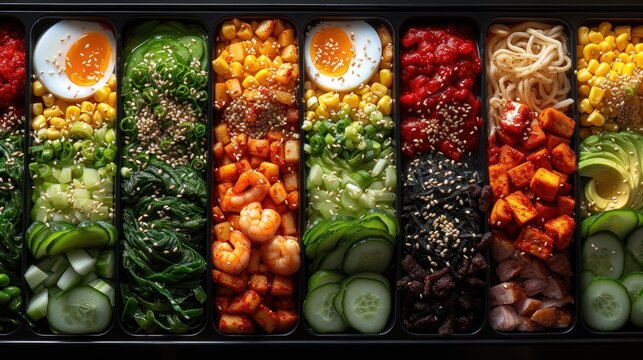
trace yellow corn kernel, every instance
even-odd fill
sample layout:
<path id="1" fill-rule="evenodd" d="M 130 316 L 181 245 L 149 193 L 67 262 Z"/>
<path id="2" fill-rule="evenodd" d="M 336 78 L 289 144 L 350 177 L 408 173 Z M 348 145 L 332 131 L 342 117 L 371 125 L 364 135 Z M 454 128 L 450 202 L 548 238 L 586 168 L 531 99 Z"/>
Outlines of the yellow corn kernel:
<path id="1" fill-rule="evenodd" d="M 48 128 L 46 133 L 47 137 L 47 139 L 51 140 L 55 140 L 60 138 L 61 134 L 61 132 L 57 129 L 53 127 L 49 127 L 51 128 Z"/>
<path id="2" fill-rule="evenodd" d="M 603 36 L 607 36 L 607 34 L 611 31 L 612 27 L 612 24 L 609 22 L 602 22 L 598 25 L 597 29 Z"/>
<path id="3" fill-rule="evenodd" d="M 392 100 L 390 96 L 386 95 L 385 95 L 378 101 L 377 105 L 379 110 L 385 115 L 389 115 L 391 114 L 392 104 Z"/>
<path id="4" fill-rule="evenodd" d="M 579 28 L 577 34 L 578 39 L 578 44 L 581 45 L 585 45 L 589 43 L 590 42 L 589 38 L 589 34 L 590 30 L 588 27 L 584 26 L 580 27 Z"/>
<path id="5" fill-rule="evenodd" d="M 362 100 L 366 102 L 367 103 L 375 104 L 379 101 L 380 97 L 377 95 L 371 92 L 367 93 L 362 96 Z"/>
<path id="6" fill-rule="evenodd" d="M 230 40 L 234 39 L 237 35 L 237 30 L 235 24 L 231 21 L 225 21 L 221 27 L 221 34 L 225 39 Z"/>
<path id="7" fill-rule="evenodd" d="M 37 80 L 32 83 L 32 92 L 33 96 L 38 97 L 42 96 L 46 93 L 46 89 L 45 88 L 40 81 Z"/>
<path id="8" fill-rule="evenodd" d="M 585 84 L 580 86 L 579 85 L 578 91 L 579 95 L 584 96 L 588 96 L 590 92 L 590 86 L 589 86 Z"/>
<path id="9" fill-rule="evenodd" d="M 364 95 L 370 92 L 370 86 L 366 85 L 359 87 L 358 87 L 354 92 L 359 95 Z"/>
<path id="10" fill-rule="evenodd" d="M 66 121 L 60 117 L 56 116 L 57 117 L 52 117 L 49 121 L 50 125 L 54 127 L 59 130 L 61 130 L 67 126 Z"/>
<path id="11" fill-rule="evenodd" d="M 111 92 L 108 98 L 108 104 L 113 107 L 116 107 L 117 103 L 117 93 L 115 92 Z"/>
<path id="12" fill-rule="evenodd" d="M 80 121 L 84 122 L 88 124 L 93 124 L 93 121 L 91 115 L 88 113 L 81 113 L 78 117 L 78 121 Z"/>
<path id="13" fill-rule="evenodd" d="M 37 116 L 42 115 L 43 113 L 43 104 L 39 102 L 38 103 L 34 103 L 31 105 L 31 109 L 32 115 Z"/>
<path id="14" fill-rule="evenodd" d="M 376 82 L 375 82 L 371 84 L 371 92 L 381 98 L 381 97 L 388 94 L 388 87 L 380 83 Z"/>
<path id="15" fill-rule="evenodd" d="M 625 50 L 627 46 L 629 41 L 629 37 L 628 34 L 624 33 L 622 33 L 616 37 L 615 44 L 616 42 L 616 47 L 619 51 L 623 51 Z"/>
<path id="16" fill-rule="evenodd" d="M 614 28 L 614 33 L 617 37 L 618 36 L 625 34 L 627 35 L 628 39 L 629 40 L 631 33 L 631 27 L 629 26 L 618 26 Z"/>
<path id="17" fill-rule="evenodd" d="M 579 107 L 582 112 L 590 114 L 594 109 L 591 104 L 587 98 L 584 98 L 580 103 Z"/>
<path id="18" fill-rule="evenodd" d="M 594 74 L 596 70 L 600 64 L 599 61 L 595 59 L 591 59 L 587 64 L 586 68 L 590 73 Z"/>
<path id="19" fill-rule="evenodd" d="M 98 102 L 106 102 L 108 99 L 111 92 L 111 90 L 108 86 L 104 86 L 104 87 L 99 88 L 94 94 L 93 98 Z"/>
<path id="20" fill-rule="evenodd" d="M 610 75 L 606 77 L 610 80 L 608 81 L 614 82 L 616 81 L 618 77 L 618 73 L 616 71 L 612 70 L 610 70 L 609 74 Z"/>
<path id="21" fill-rule="evenodd" d="M 231 77 L 236 78 L 241 78 L 243 75 L 243 65 L 239 62 L 233 62 L 229 64 L 230 73 Z"/>
<path id="22" fill-rule="evenodd" d="M 604 130 L 611 132 L 615 132 L 619 130 L 619 126 L 618 123 L 611 121 L 607 122 L 605 122 L 604 126 Z"/>
<path id="23" fill-rule="evenodd" d="M 327 92 L 329 93 L 324 94 L 318 98 L 319 103 L 324 105 L 330 109 L 338 107 L 340 103 L 339 94 L 337 93 L 331 92 Z"/>
<path id="24" fill-rule="evenodd" d="M 46 107 L 50 107 L 54 105 L 55 101 L 55 97 L 51 93 L 47 93 L 42 96 L 43 102 L 45 106 Z"/>
<path id="25" fill-rule="evenodd" d="M 582 54 L 582 53 L 584 46 L 585 45 L 577 45 L 576 48 L 576 53 L 578 54 Z M 581 56 L 580 60 L 581 58 L 584 62 L 585 61 Z M 581 66 L 584 67 L 585 65 Z M 581 67 L 580 64 L 579 67 Z M 584 63 L 586 64 L 586 62 Z"/>
<path id="26" fill-rule="evenodd" d="M 324 104 L 320 104 L 315 111 L 315 114 L 320 118 L 325 119 L 329 118 L 329 113 L 328 109 Z"/>
<path id="27" fill-rule="evenodd" d="M 102 127 L 104 118 L 102 114 L 98 111 L 97 111 L 92 114 L 92 120 L 95 127 L 98 128 Z"/>
<path id="28" fill-rule="evenodd" d="M 367 102 L 363 100 L 360 100 L 358 104 L 358 109 L 360 110 L 364 110 L 365 106 L 366 106 Z"/>
<path id="29" fill-rule="evenodd" d="M 261 69 L 261 65 L 257 62 L 257 60 L 256 56 L 252 55 L 247 55 L 244 60 L 244 70 L 251 73 L 254 73 Z"/>
<path id="30" fill-rule="evenodd" d="M 243 87 L 247 89 L 257 87 L 259 86 L 259 83 L 254 76 L 250 75 L 249 75 L 243 80 L 242 85 Z"/>
<path id="31" fill-rule="evenodd" d="M 313 96 L 306 100 L 306 109 L 309 110 L 313 111 L 316 110 L 319 105 L 319 102 L 317 97 L 315 96 Z"/>
<path id="32" fill-rule="evenodd" d="M 643 43 L 637 43 L 634 47 L 635 50 L 634 50 L 636 53 L 643 52 Z"/>
<path id="33" fill-rule="evenodd" d="M 44 114 L 45 118 L 49 119 L 55 116 L 59 116 L 63 115 L 63 113 L 61 109 L 58 106 L 54 105 L 52 107 L 44 109 L 43 112 L 43 116 Z"/>
<path id="34" fill-rule="evenodd" d="M 593 85 L 591 86 L 598 86 L 602 83 L 608 80 L 605 77 L 601 76 L 595 76 L 593 80 Z"/>
<path id="35" fill-rule="evenodd" d="M 612 70 L 616 71 L 619 75 L 621 75 L 625 64 L 621 62 L 615 62 L 612 66 Z"/>
<path id="36" fill-rule="evenodd" d="M 87 101 L 82 101 L 80 109 L 82 114 L 83 113 L 92 114 L 94 111 L 96 106 L 94 103 Z"/>
<path id="37" fill-rule="evenodd" d="M 603 98 L 605 91 L 601 88 L 596 86 L 592 86 L 592 87 L 589 94 L 588 99 L 590 103 L 593 107 L 597 107 L 601 102 Z"/>
<path id="38" fill-rule="evenodd" d="M 578 70 L 583 69 L 581 68 L 586 68 L 587 64 L 587 61 L 583 58 L 579 58 L 577 61 L 577 62 L 576 66 Z M 579 54 L 582 53 L 582 45 L 581 48 L 577 51 Z"/>
<path id="39" fill-rule="evenodd" d="M 599 46 L 602 52 L 604 53 L 608 51 L 612 50 L 612 48 L 609 42 L 602 40 L 599 44 Z"/>
<path id="40" fill-rule="evenodd" d="M 643 52 L 638 52 L 635 56 L 635 58 L 636 64 L 638 68 L 643 68 Z"/>
<path id="41" fill-rule="evenodd" d="M 314 111 L 307 111 L 305 114 L 306 119 L 311 120 L 311 121 L 315 119 L 317 115 L 316 114 Z"/>
<path id="42" fill-rule="evenodd" d="M 600 55 L 600 48 L 598 44 L 591 43 L 586 45 L 585 45 L 583 49 L 583 57 L 588 61 L 592 59 L 598 59 Z"/>
<path id="43" fill-rule="evenodd" d="M 42 115 L 38 115 L 32 120 L 31 125 L 31 126 L 33 130 L 37 130 L 42 129 L 46 127 L 47 122 L 46 118 Z"/>
<path id="44" fill-rule="evenodd" d="M 584 113 L 580 115 L 580 125 L 587 127 L 592 125 L 587 121 L 589 114 L 588 113 Z"/>
<path id="45" fill-rule="evenodd" d="M 284 62 L 282 57 L 280 56 L 276 56 L 272 61 L 270 65 L 270 67 L 275 68 L 279 68 Z"/>
<path id="46" fill-rule="evenodd" d="M 601 55 L 599 60 L 600 60 L 601 63 L 611 63 L 615 60 L 616 56 L 616 54 L 612 51 L 607 51 Z"/>
<path id="47" fill-rule="evenodd" d="M 586 69 L 582 69 L 577 72 L 577 80 L 582 83 L 585 82 L 586 82 L 592 78 L 592 74 Z"/>
<path id="48" fill-rule="evenodd" d="M 63 112 L 63 114 L 66 110 L 66 109 L 70 104 L 64 100 L 60 99 L 57 99 L 54 104 L 54 106 L 56 106 L 62 110 Z"/>
<path id="49" fill-rule="evenodd" d="M 622 71 L 622 75 L 627 76 L 632 76 L 636 68 L 636 64 L 634 63 L 628 63 L 624 65 Z"/>
<path id="50" fill-rule="evenodd" d="M 271 70 L 269 69 L 260 69 L 255 75 L 255 77 L 259 83 L 263 85 L 267 85 L 273 75 Z"/>
<path id="51" fill-rule="evenodd" d="M 381 83 L 389 89 L 392 85 L 393 81 L 393 77 L 392 73 L 390 69 L 383 69 L 379 71 L 380 83 Z"/>
<path id="52" fill-rule="evenodd" d="M 115 74 L 111 74 L 109 78 L 107 84 L 107 85 L 111 91 L 116 91 L 117 89 L 117 82 Z"/>
<path id="53" fill-rule="evenodd" d="M 105 114 L 105 120 L 109 121 L 111 122 L 116 120 L 116 110 L 114 107 L 110 106 L 107 110 Z"/>
<path id="54" fill-rule="evenodd" d="M 348 105 L 350 109 L 355 109 L 357 108 L 359 104 L 360 98 L 358 95 L 352 93 L 344 95 L 342 102 Z"/>
<path id="55" fill-rule="evenodd" d="M 313 89 L 309 89 L 305 91 L 304 96 L 304 100 L 307 100 L 312 97 L 315 96 L 315 91 Z"/>
<path id="56" fill-rule="evenodd" d="M 103 118 L 105 118 L 107 112 L 110 107 L 109 104 L 105 103 L 99 103 L 96 107 L 96 111 L 100 113 Z"/>
<path id="57" fill-rule="evenodd" d="M 635 51 L 635 45 L 629 42 L 625 50 L 625 53 L 630 54 L 634 53 Z"/>
<path id="58" fill-rule="evenodd" d="M 596 70 L 595 69 L 594 75 L 599 76 L 604 76 L 608 74 L 610 70 L 610 65 L 606 62 L 601 62 Z"/>
<path id="59" fill-rule="evenodd" d="M 630 58 L 629 55 L 624 52 L 618 55 L 618 59 L 623 63 L 628 63 L 630 62 Z"/>
<path id="60" fill-rule="evenodd" d="M 239 29 L 236 34 L 237 37 L 243 40 L 251 40 L 254 34 L 251 25 L 247 23 L 242 23 L 239 28 Z"/>
<path id="61" fill-rule="evenodd" d="M 66 119 L 71 121 L 75 121 L 79 118 L 81 111 L 79 107 L 74 105 L 70 106 L 66 109 L 65 117 Z"/>
<path id="62" fill-rule="evenodd" d="M 605 36 L 604 42 L 605 41 L 606 41 L 610 44 L 612 48 L 615 48 L 615 36 L 610 34 L 610 35 Z"/>
<path id="63" fill-rule="evenodd" d="M 588 37 L 590 41 L 591 42 L 597 44 L 604 40 L 604 37 L 602 33 L 594 31 L 590 31 Z"/>

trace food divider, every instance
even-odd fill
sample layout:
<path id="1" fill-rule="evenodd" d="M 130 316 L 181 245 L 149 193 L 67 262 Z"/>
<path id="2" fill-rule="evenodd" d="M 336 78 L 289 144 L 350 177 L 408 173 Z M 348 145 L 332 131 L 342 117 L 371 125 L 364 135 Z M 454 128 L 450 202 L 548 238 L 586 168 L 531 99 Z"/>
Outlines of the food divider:
<path id="1" fill-rule="evenodd" d="M 346 5 L 338 9 L 312 5 L 283 8 L 234 6 L 137 7 L 125 12 L 113 5 L 94 5 L 101 16 L 64 5 L 52 15 L 28 4 L 0 8 L 0 37 L 13 39 L 0 45 L 0 63 L 11 57 L 11 86 L 0 94 L 0 229 L 0 267 L 0 302 L 0 343 L 65 342 L 216 344 L 381 342 L 402 343 L 594 342 L 641 339 L 640 314 L 628 310 L 640 308 L 640 218 L 636 210 L 641 180 L 631 169 L 640 167 L 640 136 L 624 132 L 626 111 L 635 107 L 641 39 L 635 13 L 589 9 L 579 12 L 564 7 L 538 10 L 488 6 L 465 10 L 422 6 L 383 7 Z M 532 20 L 548 25 L 529 24 L 520 30 L 534 44 L 553 44 L 545 59 L 551 67 L 532 66 L 527 73 L 558 71 L 557 80 L 570 85 L 540 108 L 503 87 L 503 101 L 496 124 L 490 115 L 490 56 L 487 41 L 511 27 Z M 82 28 L 79 32 L 64 29 L 43 47 L 38 40 L 58 24 Z M 610 175 L 629 185 L 609 194 L 600 184 Z M 503 172 L 487 150 L 505 145 Z M 543 280 L 541 292 L 525 296 L 528 280 Z M 592 253 L 588 247 L 621 253 L 623 258 Z M 546 76 L 541 77 L 540 99 L 547 98 Z M 541 150 L 551 153 L 548 162 L 533 154 Z M 500 258 L 495 245 L 512 245 Z M 67 42 L 77 57 L 62 56 Z M 497 55 L 520 51 L 508 46 Z M 551 264 L 550 252 L 563 262 Z"/>

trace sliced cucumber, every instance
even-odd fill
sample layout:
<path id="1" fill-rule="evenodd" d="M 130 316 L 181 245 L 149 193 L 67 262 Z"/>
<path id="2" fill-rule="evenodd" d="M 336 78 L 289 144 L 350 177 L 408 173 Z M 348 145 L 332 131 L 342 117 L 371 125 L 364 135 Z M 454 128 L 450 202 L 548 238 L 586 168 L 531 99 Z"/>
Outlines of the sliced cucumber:
<path id="1" fill-rule="evenodd" d="M 637 298 L 643 289 L 643 272 L 636 272 L 630 274 L 626 276 L 621 280 L 621 284 L 626 288 L 630 296 L 630 298 L 633 302 Z"/>
<path id="2" fill-rule="evenodd" d="M 92 287 L 106 295 L 109 299 L 112 306 L 114 306 L 114 290 L 112 286 L 103 280 L 99 279 L 96 279 L 89 283 L 90 284 L 88 285 Z"/>
<path id="3" fill-rule="evenodd" d="M 623 277 L 627 276 L 629 274 L 636 272 L 642 272 L 643 270 L 643 269 L 639 264 L 634 257 L 632 253 L 629 249 L 625 248 L 625 261 L 624 268 L 622 276 Z"/>
<path id="4" fill-rule="evenodd" d="M 643 264 L 643 227 L 640 227 L 635 230 L 627 237 L 626 244 L 626 248 L 631 252 L 635 259 L 639 264 Z"/>
<path id="5" fill-rule="evenodd" d="M 49 291 L 45 288 L 40 291 L 33 296 L 30 300 L 26 310 L 27 315 L 33 320 L 37 321 L 47 315 L 47 311 L 49 296 Z"/>
<path id="6" fill-rule="evenodd" d="M 633 325 L 637 327 L 643 327 L 643 297 L 639 294 L 636 298 L 632 303 L 630 316 L 630 320 Z"/>
<path id="7" fill-rule="evenodd" d="M 72 250 L 66 253 L 66 257 L 67 257 L 71 265 L 74 269 L 79 275 L 83 276 L 87 275 L 95 270 L 96 260 L 95 258 L 91 256 L 88 252 L 82 249 L 75 249 L 77 250 Z"/>
<path id="8" fill-rule="evenodd" d="M 58 287 L 63 290 L 66 290 L 71 288 L 77 284 L 82 280 L 82 276 L 77 273 L 73 268 L 74 267 L 69 266 L 62 275 L 58 281 L 57 284 Z"/>
<path id="9" fill-rule="evenodd" d="M 32 264 L 25 273 L 24 277 L 27 283 L 32 290 L 36 289 L 47 279 L 48 275 L 47 273 L 36 266 Z"/>
<path id="10" fill-rule="evenodd" d="M 48 305 L 47 319 L 53 332 L 64 334 L 86 334 L 99 333 L 107 329 L 112 320 L 112 307 L 109 299 L 106 295 L 90 286 L 79 286 L 61 294 L 55 298 L 51 298 Z"/>
<path id="11" fill-rule="evenodd" d="M 590 270 L 583 270 L 581 273 L 581 292 L 585 292 L 584 291 L 591 282 L 596 276 L 596 274 Z"/>
<path id="12" fill-rule="evenodd" d="M 582 297 L 582 302 L 581 306 L 584 322 L 591 328 L 598 331 L 614 331 L 619 329 L 625 325 L 630 317 L 631 304 L 628 292 L 625 287 L 616 281 L 609 279 L 599 278 L 592 281 L 586 289 Z"/>
<path id="13" fill-rule="evenodd" d="M 590 236 L 603 231 L 609 231 L 617 235 L 622 241 L 637 227 L 639 219 L 637 212 L 627 209 L 624 210 L 615 210 L 602 213 L 589 227 L 588 235 Z"/>
<path id="14" fill-rule="evenodd" d="M 583 270 L 591 270 L 597 275 L 607 277 L 613 279 L 619 279 L 623 273 L 625 258 L 624 250 L 621 242 L 613 233 L 604 231 L 590 236 L 584 243 L 582 249 L 582 266 Z"/>
<path id="15" fill-rule="evenodd" d="M 104 278 L 112 279 L 114 277 L 115 259 L 114 249 L 108 249 L 100 252 L 97 258 L 96 263 L 96 273 L 100 276 Z"/>
<path id="16" fill-rule="evenodd" d="M 349 325 L 361 333 L 368 334 L 376 334 L 382 332 L 385 328 L 388 322 L 390 315 L 392 302 L 390 290 L 377 280 L 362 278 L 356 278 L 348 283 L 345 287 L 342 299 L 342 303 L 344 315 L 347 320 Z"/>
<path id="17" fill-rule="evenodd" d="M 308 281 L 308 291 L 309 293 L 318 287 L 330 283 L 339 283 L 345 278 L 340 272 L 332 271 L 321 270 L 316 272 L 312 275 Z"/>
<path id="18" fill-rule="evenodd" d="M 344 273 L 349 274 L 353 274 L 363 272 L 371 272 L 380 273 L 387 269 L 390 263 L 394 253 L 393 245 L 389 241 L 376 238 L 372 239 L 366 239 L 353 244 L 346 252 L 343 259 L 342 266 Z"/>
<path id="19" fill-rule="evenodd" d="M 583 239 L 589 236 L 589 231 L 591 226 L 600 215 L 601 214 L 596 214 L 591 216 L 590 216 L 583 220 L 581 224 L 581 235 Z"/>
<path id="20" fill-rule="evenodd" d="M 340 288 L 340 285 L 336 283 L 326 283 L 309 292 L 304 302 L 304 315 L 308 324 L 315 332 L 322 333 L 336 333 L 345 331 L 348 327 L 339 315 L 333 305 L 333 300 Z"/>

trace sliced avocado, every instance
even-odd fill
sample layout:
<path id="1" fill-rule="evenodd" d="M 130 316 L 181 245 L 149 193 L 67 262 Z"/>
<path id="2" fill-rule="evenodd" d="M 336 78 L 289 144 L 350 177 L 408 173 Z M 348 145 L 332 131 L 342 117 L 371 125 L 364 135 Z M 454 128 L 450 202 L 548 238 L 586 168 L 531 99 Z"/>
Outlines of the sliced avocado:
<path id="1" fill-rule="evenodd" d="M 47 251 L 51 256 L 65 253 L 71 250 L 98 247 L 103 247 L 108 245 L 110 240 L 109 232 L 99 225 L 93 225 L 91 226 L 78 227 L 76 232 L 71 233 L 58 239 L 49 246 L 48 246 Z"/>
<path id="2" fill-rule="evenodd" d="M 585 184 L 584 192 L 586 200 L 592 204 L 592 208 L 602 211 L 607 210 L 612 204 L 612 208 L 620 208 L 627 205 L 630 201 L 630 193 L 632 185 L 630 182 L 630 177 L 624 168 L 613 161 L 606 158 L 598 157 L 584 160 L 579 163 L 579 172 L 581 176 L 592 178 Z M 615 198 L 616 202 L 613 202 Z"/>

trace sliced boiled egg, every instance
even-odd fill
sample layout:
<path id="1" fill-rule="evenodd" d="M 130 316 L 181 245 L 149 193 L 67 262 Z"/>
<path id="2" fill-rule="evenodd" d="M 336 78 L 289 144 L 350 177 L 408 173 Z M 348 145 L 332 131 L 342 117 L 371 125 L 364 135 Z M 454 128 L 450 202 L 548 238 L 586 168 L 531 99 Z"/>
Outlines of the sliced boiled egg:
<path id="1" fill-rule="evenodd" d="M 319 88 L 328 91 L 347 92 L 357 88 L 368 81 L 378 69 L 382 54 L 382 46 L 376 30 L 370 25 L 363 21 L 324 21 L 315 25 L 309 30 L 305 45 L 305 67 L 310 80 L 314 82 Z"/>
<path id="2" fill-rule="evenodd" d="M 53 25 L 41 36 L 36 44 L 33 55 L 33 64 L 35 74 L 48 91 L 58 98 L 74 102 L 91 97 L 97 90 L 105 85 L 114 71 L 116 54 L 115 39 L 114 34 L 111 28 L 101 23 L 72 20 L 63 20 Z"/>

